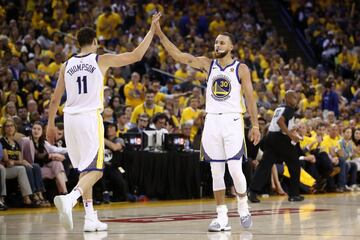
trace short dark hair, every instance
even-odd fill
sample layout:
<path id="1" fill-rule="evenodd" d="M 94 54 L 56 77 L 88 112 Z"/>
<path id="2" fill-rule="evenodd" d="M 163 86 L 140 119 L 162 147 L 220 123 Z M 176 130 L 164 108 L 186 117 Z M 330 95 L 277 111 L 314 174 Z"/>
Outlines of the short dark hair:
<path id="1" fill-rule="evenodd" d="M 234 43 L 234 35 L 228 32 L 224 32 L 219 34 L 220 35 L 227 36 L 230 40 L 233 45 Z"/>
<path id="2" fill-rule="evenodd" d="M 145 93 L 145 95 L 148 94 L 154 94 L 155 96 L 156 92 L 155 91 L 151 89 L 147 89 Z"/>
<path id="3" fill-rule="evenodd" d="M 157 113 L 153 118 L 153 123 L 156 124 L 159 120 L 164 119 L 167 121 L 168 121 L 168 118 L 166 114 L 164 113 Z"/>
<path id="4" fill-rule="evenodd" d="M 96 37 L 96 33 L 92 28 L 86 27 L 82 27 L 77 33 L 77 39 L 79 46 L 79 47 L 83 47 L 89 45 L 91 45 L 93 41 Z"/>

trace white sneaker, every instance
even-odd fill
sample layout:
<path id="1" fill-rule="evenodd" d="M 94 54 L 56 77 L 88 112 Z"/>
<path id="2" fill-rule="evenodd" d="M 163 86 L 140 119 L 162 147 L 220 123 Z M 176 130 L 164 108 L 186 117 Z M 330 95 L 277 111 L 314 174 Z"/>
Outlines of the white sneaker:
<path id="1" fill-rule="evenodd" d="M 358 185 L 354 184 L 353 185 L 352 184 L 350 188 L 354 191 L 360 191 L 360 187 Z"/>
<path id="2" fill-rule="evenodd" d="M 103 231 L 107 231 L 108 227 L 108 225 L 99 221 L 97 216 L 97 212 L 96 211 L 92 214 L 87 214 L 85 215 L 84 232 L 90 232 Z"/>
<path id="3" fill-rule="evenodd" d="M 221 219 L 219 218 L 215 218 L 217 219 L 213 219 L 208 228 L 209 233 L 210 232 L 214 232 L 229 231 L 231 230 L 231 226 L 229 226 L 228 222 L 228 218 L 224 219 L 226 218 Z"/>
<path id="4" fill-rule="evenodd" d="M 240 218 L 240 223 L 243 228 L 247 229 L 251 227 L 253 223 L 252 220 L 251 215 L 249 211 L 249 207 L 246 199 L 245 201 L 239 202 L 238 203 L 238 211 Z"/>
<path id="5" fill-rule="evenodd" d="M 60 221 L 64 228 L 71 230 L 73 229 L 73 222 L 72 213 L 73 203 L 72 203 L 70 198 L 69 198 L 65 195 L 59 195 L 61 196 L 56 196 L 54 199 L 54 203 L 60 215 Z"/>

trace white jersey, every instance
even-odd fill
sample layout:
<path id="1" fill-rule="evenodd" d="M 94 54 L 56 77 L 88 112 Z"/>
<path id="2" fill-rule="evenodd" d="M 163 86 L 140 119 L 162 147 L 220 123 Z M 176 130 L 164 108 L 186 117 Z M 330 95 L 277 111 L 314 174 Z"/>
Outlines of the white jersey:
<path id="1" fill-rule="evenodd" d="M 69 114 L 73 114 L 89 112 L 98 110 L 103 111 L 103 75 L 101 71 L 97 62 L 98 55 L 93 53 L 82 56 L 74 56 L 70 58 L 67 62 L 65 66 L 65 71 L 64 76 L 67 99 L 65 105 L 64 112 Z"/>
<path id="2" fill-rule="evenodd" d="M 243 97 L 240 79 L 238 75 L 238 69 L 240 65 L 240 62 L 236 60 L 231 64 L 223 68 L 220 65 L 217 60 L 212 60 L 210 68 L 207 82 L 206 99 L 206 109 L 205 109 L 207 113 L 244 113 L 246 110 Z"/>

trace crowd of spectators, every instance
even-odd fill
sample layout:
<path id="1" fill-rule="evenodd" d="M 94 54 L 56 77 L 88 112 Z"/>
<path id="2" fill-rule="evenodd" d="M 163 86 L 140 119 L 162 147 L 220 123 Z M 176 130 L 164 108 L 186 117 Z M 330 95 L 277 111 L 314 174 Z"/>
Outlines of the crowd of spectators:
<path id="1" fill-rule="evenodd" d="M 61 64 L 78 51 L 75 39 L 76 31 L 85 25 L 95 28 L 100 46 L 98 53 L 132 51 L 148 31 L 151 17 L 156 10 L 164 12 L 161 22 L 163 30 L 179 49 L 192 54 L 211 57 L 215 36 L 224 31 L 233 33 L 235 37 L 234 57 L 248 65 L 250 69 L 259 113 L 259 121 L 264 133 L 277 105 L 283 101 L 286 90 L 294 88 L 301 96 L 297 113 L 299 132 L 304 138 L 300 145 L 304 170 L 312 175 L 318 185 L 326 180 L 328 186 L 325 190 L 338 192 L 357 190 L 360 150 L 360 88 L 357 79 L 359 67 L 359 32 L 354 21 L 347 22 L 349 30 L 348 40 L 338 44 L 339 50 L 334 56 L 337 60 L 335 65 L 343 65 L 348 61 L 341 52 L 351 53 L 351 75 L 346 74 L 342 71 L 334 71 L 322 65 L 315 67 L 306 66 L 301 58 L 289 58 L 285 41 L 259 9 L 259 2 L 249 0 L 212 1 L 116 1 L 28 0 L 0 1 L 0 82 L 2 145 L 0 168 L 1 182 L 0 209 L 6 209 L 5 200 L 7 179 L 17 178 L 25 206 L 48 206 L 43 179 L 54 179 L 59 193 L 67 193 L 72 175 L 72 169 L 66 151 L 62 121 L 62 106 L 58 110 L 57 125 L 59 134 L 56 146 L 51 146 L 45 139 L 43 130 L 47 123 L 48 107 Z M 162 129 L 170 133 L 183 133 L 192 147 L 198 146 L 204 119 L 204 93 L 206 74 L 197 70 L 175 62 L 164 50 L 156 38 L 142 61 L 127 67 L 110 69 L 104 79 L 104 108 L 103 117 L 106 128 L 106 160 L 105 176 L 101 184 L 104 192 L 104 201 L 109 202 L 109 182 L 118 192 L 114 200 L 131 200 L 124 177 L 118 172 L 117 152 L 122 151 L 125 145 L 121 137 L 125 132 L 141 132 L 146 129 Z M 261 152 L 252 158 L 251 165 L 255 168 Z M 274 189 L 283 194 L 283 189 L 274 183 Z M 162 70 L 175 77 L 170 77 L 154 69 Z M 282 176 L 284 167 L 278 166 L 277 170 Z M 350 1 L 345 1 L 343 6 L 348 6 Z M 299 12 L 300 6 L 293 12 Z M 274 179 L 278 183 L 277 173 Z"/>
<path id="2" fill-rule="evenodd" d="M 360 27 L 359 20 L 360 6 L 358 2 L 349 0 L 343 1 L 328 0 L 312 1 L 305 1 L 291 0 L 287 2 L 289 9 L 293 16 L 296 24 L 304 33 L 306 38 L 313 48 L 317 56 L 326 67 L 335 71 L 344 78 L 353 78 L 359 75 L 360 65 Z"/>

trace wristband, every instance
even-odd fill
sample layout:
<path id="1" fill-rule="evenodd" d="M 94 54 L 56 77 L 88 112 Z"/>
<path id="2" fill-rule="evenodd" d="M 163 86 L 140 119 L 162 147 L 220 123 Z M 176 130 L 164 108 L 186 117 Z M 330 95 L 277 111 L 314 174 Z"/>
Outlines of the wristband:
<path id="1" fill-rule="evenodd" d="M 259 126 L 252 126 L 253 129 L 259 129 Z"/>

